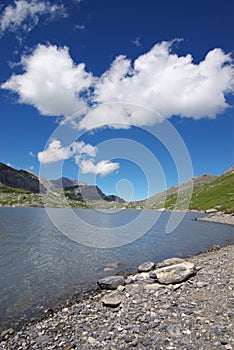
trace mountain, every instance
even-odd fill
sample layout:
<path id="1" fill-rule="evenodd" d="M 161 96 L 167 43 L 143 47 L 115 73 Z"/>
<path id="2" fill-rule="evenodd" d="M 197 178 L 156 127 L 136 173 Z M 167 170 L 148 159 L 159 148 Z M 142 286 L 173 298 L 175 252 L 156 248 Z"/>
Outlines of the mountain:
<path id="1" fill-rule="evenodd" d="M 105 206 L 105 203 L 125 203 L 123 199 L 114 195 L 106 195 L 96 186 L 88 186 L 86 183 L 64 177 L 50 181 L 40 176 L 40 177 L 35 174 L 25 170 L 17 170 L 5 164 L 0 163 L 0 205 L 13 206 L 42 206 L 61 207 L 69 205 L 74 207 L 79 206 L 90 206 L 98 204 L 102 201 L 101 205 Z M 67 200 L 64 203 L 64 194 Z"/>
<path id="2" fill-rule="evenodd" d="M 83 185 L 81 186 L 76 186 L 64 189 L 65 191 L 65 196 L 69 198 L 74 200 L 74 199 L 78 200 L 82 202 L 99 201 L 113 202 L 120 203 L 125 203 L 125 201 L 121 198 L 117 196 L 113 195 L 105 195 L 98 186 L 93 185 L 87 186 L 89 185 Z"/>
<path id="3" fill-rule="evenodd" d="M 40 191 L 44 193 L 46 190 L 44 185 L 42 184 L 40 185 L 39 179 L 36 175 L 25 170 L 17 170 L 7 165 L 0 162 L 0 183 L 6 186 L 16 188 L 34 193 L 39 193 Z"/>
<path id="4" fill-rule="evenodd" d="M 86 186 L 88 185 L 84 182 L 81 182 L 77 180 L 70 179 L 65 177 L 61 177 L 61 178 L 54 180 L 50 180 L 54 188 L 67 188 L 77 186 Z"/>
<path id="5" fill-rule="evenodd" d="M 188 209 L 193 210 L 205 210 L 216 207 L 219 209 L 228 213 L 234 212 L 234 167 L 231 167 L 228 171 L 224 172 L 221 176 L 217 176 L 206 174 L 195 177 L 171 188 L 155 195 L 146 200 L 137 202 L 135 204 L 131 203 L 130 206 L 138 206 L 146 208 L 158 209 L 163 208 L 171 210 L 175 209 L 182 210 Z M 178 195 L 178 190 L 180 190 L 180 203 L 176 203 Z M 190 202 L 188 203 L 191 194 L 190 192 L 191 184 L 193 188 L 192 196 Z"/>
<path id="6" fill-rule="evenodd" d="M 229 213 L 234 212 L 234 167 L 232 167 L 220 176 L 206 174 L 195 177 L 171 188 L 155 195 L 145 200 L 126 204 L 122 198 L 114 195 L 107 195 L 102 192 L 100 188 L 94 185 L 90 186 L 85 183 L 63 177 L 59 179 L 50 181 L 25 170 L 17 170 L 0 162 L 0 205 L 13 206 L 39 206 L 64 207 L 68 206 L 77 207 L 117 207 L 137 208 L 156 209 L 165 208 L 171 210 L 175 209 L 180 210 L 207 210 L 215 207 L 220 210 Z M 178 190 L 180 193 L 180 202 L 177 204 Z M 191 196 L 191 187 L 193 191 Z"/>

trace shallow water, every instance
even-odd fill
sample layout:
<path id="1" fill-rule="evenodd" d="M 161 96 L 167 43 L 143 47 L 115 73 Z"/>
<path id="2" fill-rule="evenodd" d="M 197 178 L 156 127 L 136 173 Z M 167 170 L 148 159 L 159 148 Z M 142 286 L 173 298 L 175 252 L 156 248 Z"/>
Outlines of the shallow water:
<path id="1" fill-rule="evenodd" d="M 180 257 L 204 251 L 216 243 L 221 246 L 234 243 L 234 228 L 231 226 L 192 220 L 202 214 L 186 213 L 181 223 L 169 234 L 165 232 L 171 213 L 165 212 L 145 211 L 144 215 L 140 217 L 140 211 L 131 210 L 113 211 L 100 211 L 85 209 L 76 209 L 72 211 L 81 221 L 76 227 L 78 235 L 72 238 L 87 244 L 91 242 L 91 246 L 80 244 L 68 238 L 75 230 L 68 218 L 70 212 L 66 209 L 53 209 L 53 216 L 59 219 L 60 224 L 65 223 L 68 228 L 67 237 L 53 225 L 44 209 L 34 208 L 0 208 L 0 329 L 4 328 L 18 322 L 23 319 L 39 315 L 41 311 L 40 306 L 50 307 L 63 300 L 70 294 L 96 288 L 96 282 L 100 277 L 123 271 L 134 271 L 140 263 L 149 260 L 157 262 L 165 258 L 176 256 Z M 103 272 L 104 266 L 109 263 L 120 263 L 119 268 L 114 271 Z M 113 248 L 98 248 L 98 246 L 113 246 Z M 89 228 L 94 231 L 89 238 Z M 132 241 L 134 242 L 123 245 L 119 244 Z M 180 213 L 173 214 L 179 218 Z"/>

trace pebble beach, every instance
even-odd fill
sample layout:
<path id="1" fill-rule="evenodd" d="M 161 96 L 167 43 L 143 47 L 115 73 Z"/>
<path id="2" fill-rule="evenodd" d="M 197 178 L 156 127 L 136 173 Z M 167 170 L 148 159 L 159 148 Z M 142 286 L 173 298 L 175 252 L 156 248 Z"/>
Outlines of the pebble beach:
<path id="1" fill-rule="evenodd" d="M 99 281 L 100 289 L 79 301 L 72 303 L 68 303 L 58 310 L 48 310 L 47 314 L 42 319 L 24 324 L 20 330 L 8 329 L 2 332 L 1 336 L 0 349 L 4 350 L 9 349 L 60 349 L 64 350 L 101 349 L 113 350 L 124 349 L 172 349 L 205 349 L 223 349 L 230 350 L 234 348 L 233 330 L 234 326 L 234 285 L 233 269 L 234 253 L 234 246 L 228 246 L 220 249 L 215 245 L 207 252 L 181 260 L 170 260 L 154 266 L 153 262 L 143 264 L 136 274 L 124 277 L 116 276 L 106 281 Z"/>

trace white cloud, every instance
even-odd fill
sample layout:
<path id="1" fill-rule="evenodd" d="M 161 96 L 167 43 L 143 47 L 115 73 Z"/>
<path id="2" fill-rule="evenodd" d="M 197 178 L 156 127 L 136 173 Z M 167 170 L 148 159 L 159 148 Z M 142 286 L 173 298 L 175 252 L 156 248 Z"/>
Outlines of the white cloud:
<path id="1" fill-rule="evenodd" d="M 66 47 L 60 48 L 53 46 L 38 45 L 34 52 L 29 56 L 23 56 L 21 63 L 25 71 L 22 75 L 12 75 L 10 79 L 0 87 L 11 90 L 19 95 L 19 101 L 22 103 L 30 104 L 36 107 L 42 114 L 55 116 L 68 115 L 86 108 L 86 101 L 78 95 L 87 90 L 90 86 L 93 80 L 92 75 L 85 71 L 85 67 L 83 63 L 76 65 L 73 62 Z"/>
<path id="2" fill-rule="evenodd" d="M 32 0 L 14 0 L 14 6 L 8 5 L 4 10 L 0 18 L 0 30 L 2 34 L 6 31 L 17 32 L 18 28 L 19 29 L 25 32 L 29 32 L 37 25 L 39 21 L 41 16 L 46 16 L 46 18 L 51 20 L 58 16 L 61 17 L 67 16 L 63 5 L 52 4 L 48 1 Z"/>
<path id="3" fill-rule="evenodd" d="M 41 163 L 46 164 L 68 159 L 73 157 L 77 157 L 77 158 L 82 155 L 87 155 L 93 157 L 97 156 L 96 155 L 97 149 L 96 147 L 89 144 L 85 144 L 83 141 L 79 142 L 73 142 L 71 145 L 63 147 L 60 140 L 52 140 L 49 145 L 47 149 L 43 151 L 38 153 L 38 159 Z"/>
<path id="4" fill-rule="evenodd" d="M 167 42 L 163 42 L 154 46 L 149 52 L 138 57 L 133 64 L 124 56 L 117 57 L 108 71 L 103 74 L 98 81 L 95 87 L 95 101 L 99 103 L 106 103 L 111 101 L 122 102 L 127 102 L 151 108 L 161 113 L 163 117 L 168 118 L 174 115 L 179 115 L 185 117 L 192 117 L 196 119 L 204 117 L 213 117 L 227 107 L 224 94 L 232 90 L 234 85 L 233 75 L 234 71 L 231 65 L 231 59 L 230 55 L 225 55 L 221 49 L 215 49 L 209 52 L 203 61 L 198 64 L 193 64 L 191 55 L 183 56 L 179 56 L 170 52 L 171 47 L 171 43 Z M 144 118 L 141 125 L 145 124 Z"/>
<path id="5" fill-rule="evenodd" d="M 230 54 L 225 54 L 219 47 L 209 52 L 201 63 L 193 63 L 192 55 L 180 56 L 172 52 L 172 42 L 163 42 L 155 45 L 149 52 L 139 56 L 134 62 L 122 55 L 116 58 L 109 69 L 99 77 L 95 77 L 90 73 L 86 73 L 84 64 L 75 64 L 69 54 L 67 48 L 59 48 L 55 46 L 47 46 L 39 45 L 30 56 L 23 57 L 22 62 L 24 73 L 20 75 L 12 75 L 9 80 L 2 84 L 2 88 L 12 90 L 18 94 L 21 102 L 33 105 L 44 115 L 61 115 L 65 116 L 64 120 L 69 121 L 84 129 L 89 129 L 97 125 L 110 125 L 116 127 L 126 127 L 130 124 L 140 126 L 151 125 L 165 118 L 169 118 L 174 115 L 199 119 L 205 117 L 215 118 L 217 114 L 221 113 L 227 108 L 226 95 L 234 92 L 234 74 L 233 61 Z M 78 122 L 73 118 L 67 117 L 76 112 L 78 117 Z M 157 112 L 159 113 L 148 112 L 146 108 Z M 82 108 L 83 112 L 79 113 Z"/>
<path id="6" fill-rule="evenodd" d="M 103 160 L 95 164 L 94 161 L 94 159 L 89 159 L 87 160 L 82 160 L 81 164 L 80 162 L 80 167 L 81 173 L 85 174 L 89 173 L 101 176 L 102 177 L 104 177 L 111 174 L 115 171 L 119 169 L 119 163 L 112 162 L 109 160 Z"/>

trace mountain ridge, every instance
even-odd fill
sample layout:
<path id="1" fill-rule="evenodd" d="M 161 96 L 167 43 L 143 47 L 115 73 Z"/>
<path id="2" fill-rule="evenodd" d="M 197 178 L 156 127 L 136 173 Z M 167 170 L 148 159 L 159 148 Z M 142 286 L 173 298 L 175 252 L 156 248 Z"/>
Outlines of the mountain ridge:
<path id="1" fill-rule="evenodd" d="M 133 203 L 129 203 L 128 207 L 136 207 L 150 209 L 182 210 L 207 210 L 215 207 L 219 210 L 229 213 L 234 213 L 234 168 L 233 166 L 219 176 L 207 174 L 200 175 L 174 186 L 162 192 L 150 197 L 147 199 Z M 180 199 L 177 204 L 178 190 L 180 193 Z"/>
<path id="2" fill-rule="evenodd" d="M 100 188 L 94 185 L 87 185 L 86 183 L 64 177 L 54 180 L 48 180 L 26 170 L 17 170 L 6 165 L 0 162 L 0 205 L 15 206 L 52 206 L 93 207 L 115 207 L 134 209 L 187 210 L 205 210 L 213 208 L 229 213 L 234 213 L 234 165 L 219 176 L 208 174 L 204 174 L 200 175 L 176 185 L 162 192 L 156 194 L 144 200 L 126 203 L 122 198 L 114 195 L 107 195 L 102 192 Z M 180 193 L 180 201 L 177 201 L 178 193 Z"/>
<path id="3" fill-rule="evenodd" d="M 30 201 L 30 206 L 43 206 L 43 201 L 46 206 L 48 203 L 47 198 L 51 204 L 51 198 L 53 198 L 52 204 L 56 205 L 56 199 L 63 196 L 63 191 L 65 191 L 65 197 L 69 200 L 77 202 L 103 201 L 109 202 L 124 203 L 125 201 L 120 197 L 113 195 L 107 195 L 102 192 L 101 189 L 96 186 L 86 184 L 86 183 L 64 177 L 54 180 L 48 180 L 44 178 L 26 170 L 19 170 L 12 168 L 12 167 L 0 162 L 0 192 L 4 193 L 6 198 L 6 193 L 10 193 L 13 194 L 15 190 L 18 197 L 13 201 L 13 205 L 17 204 L 17 199 L 21 201 L 28 198 Z M 19 196 L 19 193 L 24 194 L 26 198 Z M 38 196 L 31 197 L 27 194 L 38 195 Z M 46 194 L 50 194 L 47 197 Z"/>

